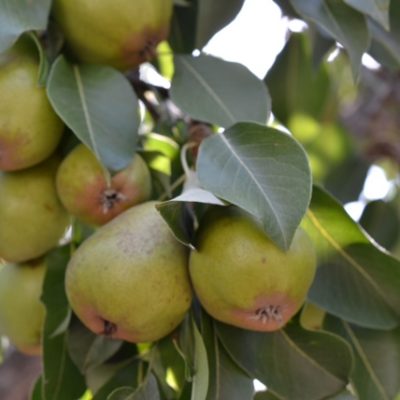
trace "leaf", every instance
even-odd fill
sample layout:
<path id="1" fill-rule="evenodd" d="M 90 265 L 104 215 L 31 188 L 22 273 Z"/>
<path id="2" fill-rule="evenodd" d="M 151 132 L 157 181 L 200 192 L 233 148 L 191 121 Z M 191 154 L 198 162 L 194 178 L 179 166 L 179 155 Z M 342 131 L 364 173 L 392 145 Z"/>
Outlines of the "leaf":
<path id="1" fill-rule="evenodd" d="M 357 81 L 361 65 L 361 60 L 363 53 L 367 51 L 370 40 L 365 18 L 364 16 L 353 9 L 340 0 L 310 0 L 306 1 L 300 0 L 291 0 L 292 4 L 295 8 L 305 19 L 315 23 L 319 28 L 328 33 L 340 43 L 341 43 L 348 53 L 350 58 L 354 77 Z"/>
<path id="2" fill-rule="evenodd" d="M 346 390 L 332 397 L 328 397 L 330 398 L 327 400 L 357 400 L 357 398 L 352 394 L 348 391 Z"/>
<path id="3" fill-rule="evenodd" d="M 43 369 L 42 390 L 44 400 L 69 400 L 80 397 L 86 388 L 84 378 L 71 360 L 67 348 L 66 332 L 53 336 L 58 327 L 63 324 L 69 313 L 69 308 L 67 299 L 64 288 L 64 281 L 65 271 L 69 258 L 69 248 L 65 246 L 52 251 L 47 258 L 47 271 L 44 282 L 42 299 L 46 307 L 46 318 L 44 328 L 43 361 L 44 365 Z"/>
<path id="4" fill-rule="evenodd" d="M 364 229 L 381 245 L 387 249 L 392 249 L 398 241 L 400 234 L 400 216 L 395 204 L 383 201 L 384 200 L 377 200 L 368 203 L 364 210 L 359 222 Z"/>
<path id="5" fill-rule="evenodd" d="M 251 123 L 239 123 L 219 134 L 213 135 L 202 142 L 197 162 L 197 172 L 201 186 L 215 195 L 244 209 L 261 221 L 267 235 L 283 249 L 288 249 L 296 229 L 308 207 L 311 191 L 311 177 L 307 158 L 303 149 L 291 136 L 275 129 Z"/>
<path id="6" fill-rule="evenodd" d="M 390 6 L 390 33 L 384 29 L 374 21 L 370 20 L 368 26 L 373 39 L 371 48 L 369 52 L 376 60 L 392 69 L 397 70 L 400 64 L 400 4 L 396 1 L 391 1 Z"/>
<path id="7" fill-rule="evenodd" d="M 109 67 L 90 65 L 70 65 L 61 55 L 53 65 L 50 73 L 47 91 L 51 103 L 58 114 L 79 139 L 92 150 L 98 159 L 109 169 L 115 171 L 123 169 L 131 162 L 136 150 L 139 120 L 137 111 L 138 101 L 127 79 L 119 72 Z"/>
<path id="8" fill-rule="evenodd" d="M 389 12 L 390 0 L 344 0 L 348 5 L 363 13 L 368 15 L 377 22 L 384 28 L 389 31 Z"/>
<path id="9" fill-rule="evenodd" d="M 115 390 L 111 395 L 107 397 L 107 400 L 160 400 L 160 397 L 158 389 L 157 382 L 153 374 L 149 374 L 149 375 L 144 384 L 140 385 L 137 389 L 127 388 L 120 388 Z"/>
<path id="10" fill-rule="evenodd" d="M 119 340 L 114 340 L 101 336 L 96 335 L 90 331 L 78 321 L 75 320 L 68 333 L 68 347 L 71 358 L 82 373 L 86 373 L 88 369 L 103 363 L 115 354 L 122 346 L 123 342 Z"/>
<path id="11" fill-rule="evenodd" d="M 201 49 L 213 35 L 226 25 L 233 20 L 240 10 L 245 0 L 220 0 L 217 2 L 210 0 L 193 0 L 190 3 L 185 1 L 185 8 L 180 4 L 175 3 L 179 7 L 175 7 L 171 27 L 170 41 L 173 49 L 177 53 L 190 53 L 195 49 Z"/>
<path id="12" fill-rule="evenodd" d="M 287 325 L 285 329 L 269 333 L 262 333 L 245 330 L 218 323 L 217 328 L 218 335 L 223 345 L 231 356 L 250 376 L 263 382 L 278 399 L 318 400 L 336 393 L 345 388 L 352 365 L 352 358 L 349 346 L 340 338 L 330 333 L 307 331 L 298 326 L 295 321 Z"/>
<path id="13" fill-rule="evenodd" d="M 321 64 L 317 70 L 314 69 L 312 58 L 312 49 L 309 34 L 305 32 L 303 33 L 292 33 L 289 38 L 283 50 L 279 55 L 264 79 L 269 89 L 273 101 L 272 106 L 272 110 L 274 114 L 281 123 L 287 125 L 291 117 L 295 114 L 301 114 L 313 117 L 318 120 L 324 119 L 328 109 L 335 103 L 331 81 L 326 64 Z"/>
<path id="14" fill-rule="evenodd" d="M 202 336 L 207 350 L 207 354 L 209 361 L 210 377 L 208 394 L 207 395 L 207 400 L 244 400 L 252 398 L 254 391 L 253 381 L 230 357 L 219 341 L 215 330 L 214 321 L 202 311 Z"/>
<path id="15" fill-rule="evenodd" d="M 192 325 L 194 344 L 194 374 L 192 378 L 192 385 L 191 400 L 206 400 L 208 390 L 209 380 L 209 370 L 206 349 L 201 335 L 194 321 L 192 319 Z"/>
<path id="16" fill-rule="evenodd" d="M 244 0 L 221 0 L 217 1 L 211 0 L 198 0 L 197 24 L 196 47 L 200 49 L 206 45 L 213 35 L 234 19 L 239 12 L 243 5 Z"/>
<path id="17" fill-rule="evenodd" d="M 194 228 L 191 222 L 193 215 L 193 210 L 190 209 L 188 203 L 199 203 L 221 205 L 225 204 L 211 193 L 201 188 L 192 187 L 185 191 L 180 195 L 168 201 L 156 205 L 157 210 L 169 226 L 176 239 L 185 245 L 194 250 L 193 237 L 193 232 Z"/>
<path id="18" fill-rule="evenodd" d="M 51 0 L 0 0 L 0 54 L 9 48 L 10 48 L 22 33 L 32 30 L 44 30 L 46 27 L 51 5 Z"/>
<path id="19" fill-rule="evenodd" d="M 43 387 L 42 376 L 39 376 L 34 385 L 31 392 L 30 396 L 30 400 L 43 400 L 42 391 Z"/>
<path id="20" fill-rule="evenodd" d="M 277 396 L 270 391 L 266 391 L 262 392 L 259 392 L 255 395 L 254 400 L 282 400 L 282 398 Z"/>
<path id="21" fill-rule="evenodd" d="M 119 368 L 107 382 L 103 385 L 94 393 L 93 400 L 102 400 L 107 399 L 109 395 L 113 393 L 117 389 L 123 387 L 128 387 L 132 389 L 136 388 L 138 384 L 137 382 L 137 378 L 139 370 L 139 363 L 138 359 L 134 359 L 129 361 Z"/>
<path id="22" fill-rule="evenodd" d="M 226 127 L 240 121 L 253 121 L 265 124 L 269 118 L 271 106 L 269 94 L 263 82 L 254 75 L 244 66 L 240 64 L 226 61 L 207 55 L 203 55 L 196 57 L 183 55 L 175 57 L 175 72 L 171 86 L 171 97 L 174 103 L 185 112 L 195 119 Z"/>
<path id="23" fill-rule="evenodd" d="M 366 327 L 380 329 L 390 329 L 396 327 L 399 323 L 400 309 L 400 262 L 374 245 L 360 228 L 348 215 L 341 205 L 319 188 L 315 187 L 310 207 L 304 226 L 313 239 L 316 246 L 319 260 L 319 266 L 312 286 L 308 294 L 309 300 L 330 313 L 353 323 Z"/>
<path id="24" fill-rule="evenodd" d="M 400 389 L 400 329 L 389 331 L 380 331 L 367 329 L 358 327 L 333 317 L 327 317 L 325 325 L 326 328 L 340 335 L 352 345 L 355 358 L 355 365 L 351 377 L 352 385 L 357 393 L 357 398 L 365 400 L 389 400 L 394 398 Z"/>

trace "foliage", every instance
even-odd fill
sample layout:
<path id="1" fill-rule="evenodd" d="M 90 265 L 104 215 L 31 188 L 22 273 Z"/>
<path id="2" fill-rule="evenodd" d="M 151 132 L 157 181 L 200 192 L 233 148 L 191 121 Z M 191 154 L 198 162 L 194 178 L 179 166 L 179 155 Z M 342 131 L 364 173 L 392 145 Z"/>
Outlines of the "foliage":
<path id="1" fill-rule="evenodd" d="M 120 72 L 106 65 L 79 64 L 62 43 L 62 35 L 51 18 L 51 1 L 0 0 L 0 52 L 10 48 L 21 34 L 28 36 L 36 45 L 41 58 L 40 80 L 45 84 L 49 101 L 68 129 L 58 150 L 62 156 L 80 141 L 88 146 L 110 174 L 127 166 L 137 150 L 141 153 L 152 171 L 153 198 L 163 201 L 157 207 L 177 238 L 192 249 L 199 218 L 208 204 L 234 204 L 256 216 L 267 234 L 281 249 L 288 249 L 296 229 L 301 223 L 313 240 L 318 254 L 318 271 L 304 308 L 281 330 L 270 333 L 256 333 L 225 325 L 210 318 L 195 300 L 190 312 L 177 330 L 158 342 L 135 345 L 96 336 L 85 328 L 70 310 L 64 290 L 64 272 L 71 254 L 92 230 L 78 222 L 73 223 L 71 241 L 47 254 L 49 266 L 42 298 L 47 310 L 43 342 L 44 369 L 31 397 L 35 400 L 69 400 L 92 395 L 94 400 L 142 399 L 183 400 L 241 400 L 254 399 L 307 400 L 330 399 L 390 400 L 400 393 L 400 199 L 399 181 L 400 145 L 398 106 L 400 102 L 400 4 L 394 0 L 275 0 L 286 16 L 306 21 L 306 28 L 300 33 L 288 32 L 288 41 L 264 80 L 256 77 L 245 66 L 195 52 L 238 14 L 244 1 L 221 1 L 196 0 L 176 1 L 168 43 L 162 43 L 151 67 L 169 81 L 170 87 L 160 86 L 135 70 Z M 382 166 L 393 188 L 385 198 L 373 202 L 361 194 L 370 166 Z M 358 225 L 347 213 L 343 204 L 360 200 L 366 207 Z M 369 53 L 381 66 L 370 70 L 362 64 L 363 53 Z M 263 382 L 268 391 L 254 393 L 253 379 Z"/>

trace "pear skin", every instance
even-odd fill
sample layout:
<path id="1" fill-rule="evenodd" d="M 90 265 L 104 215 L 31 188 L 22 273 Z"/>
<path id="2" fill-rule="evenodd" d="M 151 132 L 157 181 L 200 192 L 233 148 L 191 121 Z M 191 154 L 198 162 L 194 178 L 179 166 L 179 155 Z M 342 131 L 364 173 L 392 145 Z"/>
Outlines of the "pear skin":
<path id="1" fill-rule="evenodd" d="M 22 352 L 29 355 L 37 355 L 41 354 L 41 342 L 42 332 L 45 315 L 45 307 L 41 301 L 42 287 L 46 269 L 45 264 L 43 260 L 36 260 L 22 264 L 7 264 L 0 267 L 0 334 L 7 336 L 14 345 Z"/>
<path id="2" fill-rule="evenodd" d="M 78 145 L 62 162 L 57 173 L 57 190 L 62 203 L 70 213 L 89 225 L 103 225 L 128 208 L 149 199 L 151 192 L 151 177 L 148 167 L 140 156 L 136 154 L 132 162 L 128 167 L 114 175 L 108 187 L 103 169 L 100 163 L 89 149 L 83 145 Z"/>
<path id="3" fill-rule="evenodd" d="M 173 6 L 173 0 L 101 0 L 54 0 L 54 15 L 66 38 L 67 43 L 74 53 L 81 61 L 98 64 L 106 64 L 124 70 L 136 67 L 143 62 L 151 60 L 155 55 L 155 50 L 158 43 L 168 37 L 169 27 Z"/>
<path id="4" fill-rule="evenodd" d="M 39 163 L 49 157 L 59 143 L 63 130 L 63 124 L 52 108 L 47 97 L 45 88 L 38 85 L 39 63 L 35 50 L 25 40 L 20 40 L 11 50 L 0 56 L 0 170 L 7 171 L 14 171 L 30 167 Z"/>
<path id="5" fill-rule="evenodd" d="M 175 329 L 183 319 L 191 303 L 192 294 L 188 276 L 187 265 L 188 258 L 187 249 L 173 237 L 167 225 L 155 208 L 155 202 L 146 202 L 131 208 L 100 228 L 79 247 L 72 257 L 67 267 L 66 278 L 66 292 L 72 309 L 85 325 L 94 333 L 131 342 L 146 342 L 160 339 Z"/>
<path id="6" fill-rule="evenodd" d="M 25 170 L 0 173 L 0 258 L 10 262 L 21 262 L 39 257 L 57 245 L 69 225 L 69 216 L 59 200 L 56 192 L 55 179 L 56 171 L 59 164 L 55 158 L 51 158 L 40 164 Z"/>
<path id="7" fill-rule="evenodd" d="M 193 286 L 201 304 L 212 317 L 228 324 L 255 331 L 273 331 L 282 328 L 300 308 L 304 301 L 315 274 L 316 266 L 316 259 L 313 244 L 304 231 L 300 229 L 297 230 L 290 248 L 287 252 L 282 251 L 266 236 L 262 228 L 252 217 L 232 206 L 227 208 L 216 207 L 202 220 L 198 234 L 196 250 L 192 251 L 190 256 L 189 269 Z"/>

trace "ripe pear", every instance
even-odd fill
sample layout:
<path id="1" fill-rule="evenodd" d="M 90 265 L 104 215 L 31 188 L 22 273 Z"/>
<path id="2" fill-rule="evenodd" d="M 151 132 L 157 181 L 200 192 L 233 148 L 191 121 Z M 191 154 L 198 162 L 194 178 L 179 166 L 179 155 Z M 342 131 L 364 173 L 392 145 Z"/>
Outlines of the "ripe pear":
<path id="1" fill-rule="evenodd" d="M 39 63 L 36 51 L 26 40 L 20 40 L 11 50 L 0 56 L 0 170 L 11 171 L 23 169 L 37 164 L 49 157 L 59 143 L 63 130 L 63 123 L 55 113 L 50 104 L 44 87 L 38 85 Z"/>
<path id="2" fill-rule="evenodd" d="M 27 354 L 33 355 L 37 355 L 41 353 L 41 342 L 42 332 L 45 314 L 45 308 L 40 299 L 42 292 L 42 287 L 46 269 L 45 264 L 43 260 L 37 260 L 22 264 L 10 264 L 0 267 L 0 335 L 4 335 L 8 337 L 13 344 L 21 351 Z"/>
<path id="3" fill-rule="evenodd" d="M 300 229 L 296 231 L 292 244 L 287 252 L 282 251 L 267 237 L 262 227 L 248 214 L 232 206 L 230 207 L 218 207 L 208 212 L 201 223 L 197 238 L 197 250 L 191 251 L 189 269 L 193 286 L 201 304 L 212 317 L 223 322 L 246 329 L 258 331 L 272 331 L 280 329 L 299 309 L 304 301 L 315 274 L 316 266 L 316 259 L 313 244 L 304 231 Z"/>
<path id="4" fill-rule="evenodd" d="M 54 0 L 54 15 L 62 30 L 69 46 L 77 57 L 84 62 L 110 65 L 122 70 L 136 67 L 140 64 L 153 58 L 157 44 L 168 37 L 170 20 L 172 14 L 173 0 Z"/>
<path id="5" fill-rule="evenodd" d="M 165 336 L 178 326 L 190 306 L 192 297 L 187 268 L 188 255 L 185 247 L 174 238 L 166 224 L 155 208 L 155 202 L 146 202 L 131 208 L 100 228 L 79 247 L 72 257 L 67 267 L 66 278 L 66 292 L 72 309 L 86 326 L 95 333 L 132 342 L 144 342 L 157 340 Z"/>
<path id="6" fill-rule="evenodd" d="M 64 206 L 70 213 L 89 225 L 103 225 L 128 208 L 149 199 L 151 192 L 151 177 L 148 167 L 141 157 L 137 153 L 129 166 L 112 177 L 110 185 L 107 184 L 103 168 L 92 152 L 82 144 L 76 147 L 63 161 L 58 169 L 56 183 L 59 196 Z"/>
<path id="7" fill-rule="evenodd" d="M 58 198 L 55 185 L 55 176 L 58 162 L 54 157 L 36 166 L 20 171 L 0 173 L 0 257 L 10 262 L 20 262 L 39 257 L 58 244 L 64 233 L 69 223 L 69 215 L 63 207 Z"/>

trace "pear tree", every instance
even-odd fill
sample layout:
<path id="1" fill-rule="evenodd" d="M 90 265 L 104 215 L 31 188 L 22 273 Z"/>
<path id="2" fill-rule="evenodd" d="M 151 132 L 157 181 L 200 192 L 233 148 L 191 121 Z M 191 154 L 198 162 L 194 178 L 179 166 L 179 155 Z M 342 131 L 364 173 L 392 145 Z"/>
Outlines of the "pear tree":
<path id="1" fill-rule="evenodd" d="M 235 18 L 250 0 L 0 0 L 0 343 L 3 355 L 0 367 L 0 399 L 12 400 L 25 378 L 22 373 L 9 380 L 13 354 L 42 361 L 25 397 L 34 400 L 400 400 L 400 118 L 400 4 L 394 0 L 265 0 L 279 8 L 287 28 L 285 44 L 264 77 L 253 74 L 248 64 L 229 61 L 206 52 L 206 44 Z M 261 59 L 275 36 L 264 37 L 255 55 Z"/>

